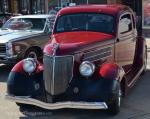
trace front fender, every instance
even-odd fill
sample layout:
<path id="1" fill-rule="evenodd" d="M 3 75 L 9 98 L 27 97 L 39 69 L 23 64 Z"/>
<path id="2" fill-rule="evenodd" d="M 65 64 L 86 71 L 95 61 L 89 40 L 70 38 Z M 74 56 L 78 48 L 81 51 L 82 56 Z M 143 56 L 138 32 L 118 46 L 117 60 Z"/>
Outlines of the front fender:
<path id="1" fill-rule="evenodd" d="M 24 60 L 22 60 L 16 64 L 12 69 L 11 72 L 16 72 L 26 74 L 26 73 L 23 68 L 23 64 Z M 37 61 L 37 65 L 36 69 L 34 73 L 36 74 L 37 73 L 43 72 L 44 68 L 43 70 L 43 64 L 41 64 L 41 63 Z"/>
<path id="2" fill-rule="evenodd" d="M 43 71 L 41 64 L 38 63 L 37 66 L 36 71 L 34 73 L 30 74 L 26 73 L 23 69 L 23 60 L 19 62 L 13 67 L 13 68 L 9 74 L 9 76 L 7 82 L 7 93 L 11 95 L 20 96 L 29 96 L 42 95 L 44 88 L 43 75 Z"/>
<path id="3" fill-rule="evenodd" d="M 108 79 L 117 80 L 121 81 L 125 73 L 122 67 L 121 67 L 116 64 L 110 63 L 106 63 L 108 64 L 103 64 L 100 69 L 99 72 L 99 73 L 104 79 Z"/>

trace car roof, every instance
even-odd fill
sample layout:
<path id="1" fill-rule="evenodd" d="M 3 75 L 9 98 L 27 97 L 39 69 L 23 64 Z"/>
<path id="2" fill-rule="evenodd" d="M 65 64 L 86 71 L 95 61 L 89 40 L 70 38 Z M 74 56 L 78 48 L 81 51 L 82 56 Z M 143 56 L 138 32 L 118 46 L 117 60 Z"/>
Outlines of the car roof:
<path id="1" fill-rule="evenodd" d="M 61 9 L 58 13 L 58 15 L 68 14 L 75 13 L 90 12 L 103 13 L 115 15 L 121 11 L 126 10 L 130 10 L 130 8 L 124 5 L 116 4 L 112 4 L 110 5 L 106 4 L 106 5 L 102 4 L 93 4 L 89 5 L 82 5 L 67 7 Z"/>
<path id="2" fill-rule="evenodd" d="M 44 18 L 53 17 L 55 15 L 45 14 L 39 14 L 41 15 L 37 14 L 39 15 L 35 14 L 37 15 L 23 15 L 12 17 L 13 18 Z"/>

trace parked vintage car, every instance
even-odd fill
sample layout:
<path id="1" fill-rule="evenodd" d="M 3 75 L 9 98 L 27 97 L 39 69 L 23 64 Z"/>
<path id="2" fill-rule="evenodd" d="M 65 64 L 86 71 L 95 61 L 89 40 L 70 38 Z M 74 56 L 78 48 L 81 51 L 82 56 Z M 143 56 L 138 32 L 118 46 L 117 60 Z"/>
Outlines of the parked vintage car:
<path id="1" fill-rule="evenodd" d="M 20 16 L 22 14 L 18 14 L 8 13 L 0 13 L 0 26 L 1 28 L 3 24 L 12 17 L 16 16 Z"/>
<path id="2" fill-rule="evenodd" d="M 19 16 L 13 17 L 4 24 L 0 30 L 0 63 L 4 63 L 7 64 L 11 63 L 15 63 L 20 60 L 27 57 L 35 57 L 40 58 L 42 55 L 42 51 L 44 46 L 48 41 L 50 37 L 50 35 L 52 31 L 52 27 L 55 17 L 54 15 L 26 15 L 22 16 Z"/>
<path id="3" fill-rule="evenodd" d="M 7 92 L 6 99 L 14 101 L 20 104 L 26 104 L 35 105 L 47 109 L 75 108 L 88 109 L 106 109 L 113 114 L 117 114 L 120 111 L 121 97 L 126 95 L 129 90 L 135 83 L 138 79 L 140 75 L 146 71 L 147 56 L 145 39 L 137 34 L 135 18 L 133 11 L 129 7 L 121 5 L 80 5 L 82 6 L 67 7 L 62 9 L 58 12 L 51 39 L 44 49 L 43 64 L 33 58 L 28 58 L 21 61 L 14 66 L 9 75 L 7 83 Z"/>
<path id="4" fill-rule="evenodd" d="M 1 28 L 3 24 L 9 19 L 14 16 L 13 14 L 9 13 L 0 13 L 0 26 Z"/>

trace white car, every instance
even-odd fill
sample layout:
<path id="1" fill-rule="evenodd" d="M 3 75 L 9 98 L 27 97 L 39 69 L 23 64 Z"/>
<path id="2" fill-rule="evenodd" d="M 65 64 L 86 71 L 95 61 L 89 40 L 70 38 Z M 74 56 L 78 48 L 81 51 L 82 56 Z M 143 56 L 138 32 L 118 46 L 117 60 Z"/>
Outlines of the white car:
<path id="1" fill-rule="evenodd" d="M 55 19 L 55 16 L 53 15 L 22 15 L 24 16 L 19 16 L 13 17 L 6 22 L 2 27 L 0 30 L 0 63 L 8 64 L 9 63 L 16 63 L 17 61 L 22 59 L 28 57 L 42 58 L 42 51 L 45 44 L 49 39 L 50 35 L 52 31 L 53 23 Z"/>

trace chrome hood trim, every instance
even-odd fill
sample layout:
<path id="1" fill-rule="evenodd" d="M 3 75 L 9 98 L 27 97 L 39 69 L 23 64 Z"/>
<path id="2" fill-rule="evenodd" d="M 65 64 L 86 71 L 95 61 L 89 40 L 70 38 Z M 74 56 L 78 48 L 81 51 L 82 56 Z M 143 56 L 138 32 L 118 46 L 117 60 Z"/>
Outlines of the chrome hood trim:
<path id="1" fill-rule="evenodd" d="M 28 38 L 39 35 L 40 34 L 44 32 L 42 31 L 33 31 L 19 30 L 0 30 L 0 43 L 6 43 L 10 41 L 14 41 L 23 39 Z"/>

